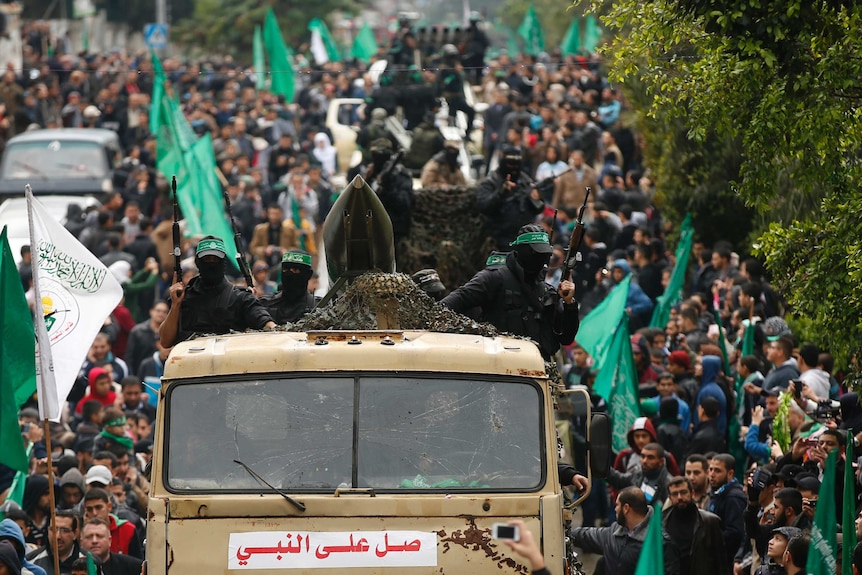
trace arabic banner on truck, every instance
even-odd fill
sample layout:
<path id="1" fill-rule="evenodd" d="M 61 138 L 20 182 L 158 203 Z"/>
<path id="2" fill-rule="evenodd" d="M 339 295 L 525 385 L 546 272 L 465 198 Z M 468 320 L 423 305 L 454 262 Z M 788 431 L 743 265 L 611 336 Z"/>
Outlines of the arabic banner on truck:
<path id="1" fill-rule="evenodd" d="M 230 533 L 229 543 L 228 569 L 281 569 L 310 568 L 382 567 L 414 567 L 437 566 L 437 535 L 432 532 L 403 531 L 309 532 L 272 532 Z"/>

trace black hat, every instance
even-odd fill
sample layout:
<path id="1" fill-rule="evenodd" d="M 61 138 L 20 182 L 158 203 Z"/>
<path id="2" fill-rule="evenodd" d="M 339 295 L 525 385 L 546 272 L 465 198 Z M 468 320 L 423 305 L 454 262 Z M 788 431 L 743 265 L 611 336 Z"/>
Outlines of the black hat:
<path id="1" fill-rule="evenodd" d="M 791 464 L 783 466 L 775 475 L 775 478 L 783 480 L 785 482 L 785 486 L 791 487 L 796 485 L 796 477 L 804 472 L 804 468 L 798 465 Z M 788 483 L 792 483 L 792 485 L 788 485 Z"/>
<path id="2" fill-rule="evenodd" d="M 549 242 L 549 236 L 545 229 L 537 224 L 528 224 L 520 228 L 518 232 L 518 236 L 508 245 L 516 247 L 520 245 L 528 245 L 535 252 L 548 254 L 553 253 L 553 248 Z"/>

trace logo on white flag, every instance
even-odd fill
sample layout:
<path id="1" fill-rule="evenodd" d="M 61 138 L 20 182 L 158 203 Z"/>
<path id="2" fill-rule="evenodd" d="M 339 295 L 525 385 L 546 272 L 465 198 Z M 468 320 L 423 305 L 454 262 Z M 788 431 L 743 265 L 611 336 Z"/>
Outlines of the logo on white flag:
<path id="1" fill-rule="evenodd" d="M 46 328 L 52 345 L 56 343 L 73 332 L 80 319 L 80 310 L 77 302 L 71 292 L 52 277 L 47 276 L 40 278 L 40 290 L 42 309 Z"/>

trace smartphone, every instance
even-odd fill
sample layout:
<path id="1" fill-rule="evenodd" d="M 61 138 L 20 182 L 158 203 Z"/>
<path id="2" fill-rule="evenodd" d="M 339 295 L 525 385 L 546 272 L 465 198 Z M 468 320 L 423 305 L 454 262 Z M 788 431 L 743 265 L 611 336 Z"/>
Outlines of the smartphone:
<path id="1" fill-rule="evenodd" d="M 520 534 L 518 526 L 501 523 L 494 523 L 492 527 L 492 539 L 520 541 Z"/>
<path id="2" fill-rule="evenodd" d="M 29 434 L 31 425 L 31 423 L 27 422 L 22 424 L 21 425 L 21 432 L 25 434 Z"/>

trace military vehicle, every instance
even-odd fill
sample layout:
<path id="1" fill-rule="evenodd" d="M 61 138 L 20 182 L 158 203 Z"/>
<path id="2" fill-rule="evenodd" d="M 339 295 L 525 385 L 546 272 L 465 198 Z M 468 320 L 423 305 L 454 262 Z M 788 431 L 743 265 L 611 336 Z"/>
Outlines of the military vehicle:
<path id="1" fill-rule="evenodd" d="M 450 317 L 404 275 L 371 271 L 359 276 L 361 265 L 391 266 L 389 249 L 377 254 L 373 235 L 387 233 L 388 218 L 376 216 L 375 197 L 358 178 L 343 194 L 350 194 L 331 224 L 351 218 L 358 224 L 340 234 L 326 233 L 330 271 L 354 280 L 326 306 L 283 330 L 198 337 L 175 345 L 166 364 L 159 394 L 147 528 L 147 571 L 150 575 L 254 571 L 258 573 L 398 573 L 431 575 L 529 573 L 527 562 L 491 536 L 493 524 L 521 518 L 540 544 L 552 573 L 570 572 L 573 555 L 567 554 L 565 526 L 569 515 L 558 475 L 558 444 L 555 428 L 555 403 L 564 392 L 532 341 L 502 335 L 465 318 L 459 333 L 433 331 L 428 317 Z M 593 415 L 588 434 L 590 469 L 581 472 L 602 475 L 609 465 L 608 419 Z M 578 397 L 589 419 L 589 398 L 581 391 Z M 329 318 L 335 325 L 320 329 Z M 346 250 L 330 244 L 343 241 Z"/>

